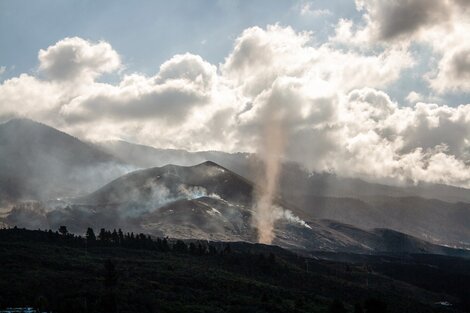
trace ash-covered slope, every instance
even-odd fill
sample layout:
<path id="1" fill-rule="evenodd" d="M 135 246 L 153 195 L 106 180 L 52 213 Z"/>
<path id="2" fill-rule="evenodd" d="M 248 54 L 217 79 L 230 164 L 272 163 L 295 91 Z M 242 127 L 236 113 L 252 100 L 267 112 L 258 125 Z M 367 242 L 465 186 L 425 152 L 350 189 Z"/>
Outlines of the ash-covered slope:
<path id="1" fill-rule="evenodd" d="M 296 163 L 284 163 L 281 168 L 279 195 L 286 201 L 300 210 L 304 218 L 311 219 L 329 219 L 367 229 L 378 228 L 387 228 L 406 233 L 428 241 L 455 246 L 470 247 L 470 190 L 456 187 L 436 184 L 424 184 L 401 186 L 393 186 L 368 182 L 355 178 L 348 178 L 326 173 L 309 173 Z M 161 149 L 119 141 L 102 143 L 106 151 L 142 166 L 156 166 L 165 162 L 187 165 L 195 164 L 207 160 L 213 161 L 236 173 L 254 181 L 262 168 L 261 161 L 251 154 L 230 154 L 216 151 L 202 152 L 190 152 L 182 150 Z"/>
<path id="2" fill-rule="evenodd" d="M 57 227 L 61 225 L 73 225 L 72 231 L 81 232 L 87 227 L 123 228 L 160 236 L 169 236 L 174 238 L 256 242 L 257 231 L 252 225 L 252 206 L 256 189 L 254 184 L 240 176 L 212 162 L 205 162 L 196 166 L 186 167 L 172 165 L 133 172 L 116 179 L 90 195 L 75 200 L 75 204 L 62 209 L 45 213 L 46 227 Z M 274 213 L 278 218 L 276 223 L 274 244 L 294 250 L 311 250 L 365 253 L 392 253 L 399 252 L 452 254 L 453 250 L 440 247 L 410 236 L 387 230 L 365 230 L 341 223 L 311 218 L 305 212 L 277 198 Z M 13 215 L 9 221 L 15 220 Z M 19 211 L 15 214 L 20 217 Z"/>
<path id="3" fill-rule="evenodd" d="M 230 201 L 246 204 L 251 202 L 253 186 L 249 181 L 238 175 L 211 161 L 208 161 L 195 166 L 182 166 L 170 165 L 135 171 L 113 181 L 88 196 L 77 199 L 77 202 L 85 204 L 111 204 L 136 203 L 147 206 L 153 206 L 182 198 L 193 198 L 205 195 L 215 195 Z"/>
<path id="4" fill-rule="evenodd" d="M 305 196 L 304 200 L 298 204 L 306 215 L 310 217 L 333 220 L 367 229 L 376 228 L 387 228 L 406 233 L 428 241 L 462 247 L 470 247 L 470 203 L 451 203 L 433 199 L 425 199 L 417 197 L 373 197 L 361 199 Z"/>
<path id="5" fill-rule="evenodd" d="M 74 195 L 85 192 L 89 192 L 111 179 L 122 175 L 125 171 L 125 164 L 115 157 L 54 128 L 26 119 L 13 119 L 0 125 L 0 198 L 4 201 L 12 201 L 20 199 L 44 199 Z"/>
<path id="6" fill-rule="evenodd" d="M 291 211 L 287 211 L 276 223 L 274 244 L 290 249 L 301 250 L 337 251 L 363 253 L 399 253 L 406 252 L 447 254 L 452 250 L 440 247 L 401 233 L 383 229 L 376 229 L 368 231 L 341 223 L 323 220 L 315 220 L 303 221 Z M 163 234 L 175 238 L 189 239 L 194 238 L 211 240 L 256 242 L 256 231 L 251 225 L 251 209 L 242 205 L 231 203 L 222 199 L 204 196 L 196 199 L 186 200 L 178 200 L 167 204 L 156 210 L 142 215 L 141 220 L 142 226 L 148 233 Z"/>

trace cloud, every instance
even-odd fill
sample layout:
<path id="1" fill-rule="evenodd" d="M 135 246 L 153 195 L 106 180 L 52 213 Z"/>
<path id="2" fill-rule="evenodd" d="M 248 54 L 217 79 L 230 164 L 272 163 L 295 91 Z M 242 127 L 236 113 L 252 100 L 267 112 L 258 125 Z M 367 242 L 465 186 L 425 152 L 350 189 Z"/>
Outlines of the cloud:
<path id="1" fill-rule="evenodd" d="M 403 0 L 399 1 L 393 0 L 356 0 L 356 6 L 358 11 L 362 12 L 362 29 L 358 29 L 358 33 L 367 34 L 369 40 L 376 41 L 392 41 L 403 40 L 407 41 L 414 40 L 425 40 L 428 34 L 443 29 L 451 33 L 455 25 L 468 18 L 467 14 L 470 7 L 470 3 L 465 0 Z M 340 21 L 339 26 L 345 23 Z"/>
<path id="2" fill-rule="evenodd" d="M 185 80 L 175 80 L 162 84 L 157 84 L 153 78 L 147 79 L 140 77 L 134 77 L 125 77 L 122 82 L 118 87 L 110 86 L 105 86 L 99 87 L 90 93 L 76 98 L 61 108 L 60 113 L 67 121 L 83 121 L 87 122 L 99 120 L 117 121 L 122 120 L 135 120 L 156 119 L 169 123 L 175 123 L 183 121 L 192 107 L 200 104 L 204 104 L 209 96 L 203 91 L 194 86 L 192 82 L 186 83 Z"/>
<path id="3" fill-rule="evenodd" d="M 431 104 L 418 103 L 415 107 L 410 122 L 401 134 L 403 137 L 403 144 L 402 151 L 406 152 L 420 148 L 429 150 L 438 147 L 445 147 L 444 151 L 452 155 L 465 160 L 468 156 L 470 146 L 467 138 L 470 133 L 470 127 L 468 123 L 470 120 L 470 105 L 463 105 L 456 108 Z"/>
<path id="4" fill-rule="evenodd" d="M 430 63 L 435 59 L 439 60 L 437 68 L 430 68 L 428 73 L 423 78 L 436 93 L 441 94 L 452 92 L 470 92 L 469 77 L 469 55 L 470 47 L 467 42 L 468 32 L 470 28 L 470 2 L 465 0 L 405 0 L 401 1 L 389 0 L 356 0 L 356 7 L 362 14 L 361 21 L 355 21 L 340 18 L 335 28 L 335 34 L 330 40 L 349 46 L 355 46 L 365 50 L 374 49 L 378 46 L 395 47 L 423 46 L 432 48 L 433 55 Z"/>
<path id="5" fill-rule="evenodd" d="M 233 51 L 222 66 L 222 75 L 243 88 L 244 94 L 251 97 L 270 87 L 278 77 L 304 77 L 323 86 L 328 85 L 334 89 L 339 88 L 346 90 L 359 86 L 367 85 L 375 87 L 383 87 L 397 79 L 402 70 L 413 65 L 413 61 L 407 50 L 399 49 L 388 49 L 378 54 L 372 55 L 367 55 L 336 49 L 327 43 L 317 47 L 311 46 L 312 34 L 307 32 L 296 33 L 291 27 L 268 26 L 266 30 L 256 27 L 246 29 L 236 41 Z"/>
<path id="6" fill-rule="evenodd" d="M 230 151 L 256 151 L 262 142 L 267 116 L 280 115 L 286 142 L 283 157 L 300 162 L 313 171 L 327 171 L 349 176 L 381 181 L 406 182 L 428 181 L 470 187 L 470 104 L 455 107 L 421 102 L 430 97 L 409 94 L 410 106 L 401 106 L 383 90 L 401 78 L 402 71 L 412 68 L 415 63 L 406 45 L 392 44 L 375 49 L 360 49 L 339 46 L 335 39 L 319 44 L 311 32 L 295 32 L 290 26 L 270 25 L 265 28 L 255 27 L 245 29 L 235 41 L 232 50 L 221 64 L 214 66 L 199 56 L 188 53 L 174 56 L 162 64 L 157 72 L 149 76 L 138 73 L 123 73 L 116 84 L 99 82 L 99 76 L 122 68 L 118 55 L 107 42 L 93 43 L 79 38 L 65 39 L 42 51 L 39 63 L 40 75 L 22 75 L 4 81 L 0 86 L 0 116 L 27 116 L 89 140 L 121 139 L 168 148 L 183 148 L 193 150 L 212 149 Z M 445 56 L 428 79 L 437 89 L 454 90 L 457 85 L 442 85 L 443 73 L 466 88 L 466 43 L 454 44 L 449 39 L 438 48 Z M 398 39 L 402 34 L 421 34 L 424 28 L 409 25 L 411 31 L 396 30 Z M 350 26 L 353 33 L 355 25 L 343 20 L 345 30 Z M 454 47 L 445 50 L 445 43 Z M 61 71 L 59 64 L 66 65 Z"/>
<path id="7" fill-rule="evenodd" d="M 432 88 L 440 93 L 445 93 L 451 91 L 455 91 L 470 92 L 470 44 L 464 40 L 461 45 L 447 48 L 442 57 L 438 65 L 437 73 L 434 75 L 431 74 L 429 80 Z"/>
<path id="8" fill-rule="evenodd" d="M 38 55 L 39 63 L 39 69 L 48 79 L 63 81 L 90 81 L 102 74 L 114 71 L 119 67 L 121 63 L 119 55 L 112 48 L 110 44 L 102 41 L 97 43 L 93 43 L 78 37 L 66 38 L 49 47 L 45 50 L 40 50 Z"/>
<path id="9" fill-rule="evenodd" d="M 343 115 L 344 128 L 346 132 L 342 131 L 345 148 L 345 155 L 336 160 L 347 160 L 342 164 L 332 165 L 342 172 L 350 172 L 352 176 L 362 176 L 361 172 L 366 173 L 366 177 L 394 177 L 399 180 L 406 181 L 425 181 L 456 184 L 468 186 L 470 176 L 468 170 L 464 173 L 457 172 L 468 167 L 470 144 L 468 138 L 470 131 L 468 124 L 470 116 L 470 105 L 463 105 L 455 108 L 433 104 L 418 103 L 413 108 L 396 106 L 383 92 L 370 89 L 351 91 L 346 101 L 349 105 Z M 369 165 L 369 169 L 361 168 Z M 341 169 L 342 165 L 348 167 Z M 454 183 L 450 182 L 455 179 Z"/>
<path id="10" fill-rule="evenodd" d="M 181 55 L 176 55 L 162 65 L 156 79 L 160 82 L 167 82 L 173 80 L 182 80 L 188 83 L 195 83 L 204 88 L 210 89 L 217 77 L 216 71 L 216 67 L 205 61 L 199 56 L 188 53 Z"/>
<path id="11" fill-rule="evenodd" d="M 74 81 L 79 80 L 78 85 L 82 82 L 88 82 L 89 87 L 70 99 L 60 106 L 59 115 L 67 122 L 76 122 L 88 123 L 101 120 L 114 121 L 156 119 L 167 124 L 172 123 L 181 123 L 194 106 L 206 104 L 209 100 L 212 87 L 216 80 L 216 68 L 205 61 L 199 56 L 189 54 L 177 55 L 163 64 L 156 76 L 148 77 L 138 74 L 132 74 L 123 77 L 119 85 L 101 84 L 89 80 L 98 77 L 103 72 L 108 70 L 110 65 L 103 56 L 108 52 L 110 45 L 106 43 L 99 43 L 105 48 L 94 57 L 98 60 L 92 60 L 93 56 L 91 52 L 80 65 L 74 64 L 75 68 L 71 69 L 68 76 L 73 75 Z M 50 51 L 63 45 L 62 41 L 46 50 Z M 61 63 L 74 63 L 60 55 Z M 73 42 L 87 43 L 87 41 L 74 38 Z M 73 59 L 77 59 L 75 55 L 67 55 Z M 97 67 L 90 66 L 97 63 Z M 43 64 L 41 60 L 40 69 Z"/>
<path id="12" fill-rule="evenodd" d="M 316 17 L 326 16 L 333 15 L 331 11 L 327 9 L 316 9 L 314 8 L 312 3 L 311 2 L 308 2 L 301 4 L 299 8 L 300 14 L 301 16 Z"/>
<path id="13" fill-rule="evenodd" d="M 356 4 L 359 10 L 365 11 L 364 18 L 372 36 L 379 40 L 389 40 L 398 39 L 418 33 L 423 28 L 431 26 L 440 23 L 444 23 L 449 20 L 451 14 L 448 1 L 438 0 L 404 0 L 400 1 L 390 0 L 356 0 Z"/>
<path id="14" fill-rule="evenodd" d="M 421 100 L 422 100 L 423 96 L 419 93 L 415 91 L 412 91 L 407 95 L 406 100 L 410 103 L 415 103 Z"/>
<path id="15" fill-rule="evenodd" d="M 5 80 L 0 86 L 0 103 L 2 103 L 0 110 L 0 117 L 24 116 L 45 121 L 46 122 L 51 122 L 56 118 L 56 114 L 52 113 L 57 109 L 58 104 L 64 96 L 64 90 L 54 83 L 40 80 L 35 77 L 25 74 L 21 74 L 20 76 Z"/>

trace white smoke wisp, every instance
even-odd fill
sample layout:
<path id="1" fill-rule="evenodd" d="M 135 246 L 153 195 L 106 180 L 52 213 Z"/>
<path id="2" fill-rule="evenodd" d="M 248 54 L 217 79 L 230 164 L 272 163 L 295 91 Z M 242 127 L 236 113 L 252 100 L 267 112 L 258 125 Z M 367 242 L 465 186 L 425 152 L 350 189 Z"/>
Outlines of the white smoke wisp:
<path id="1" fill-rule="evenodd" d="M 208 196 L 207 190 L 203 187 L 199 186 L 187 186 L 183 184 L 182 184 L 177 187 L 178 192 L 178 198 L 184 198 L 189 200 L 198 198 Z"/>
<path id="2" fill-rule="evenodd" d="M 145 182 L 142 188 L 134 188 L 129 191 L 126 197 L 128 201 L 124 201 L 119 207 L 119 213 L 122 218 L 136 218 L 143 214 L 156 211 L 157 210 L 169 203 L 180 200 L 191 200 L 203 197 L 209 197 L 220 200 L 223 200 L 217 193 L 209 193 L 206 188 L 199 186 L 189 186 L 184 184 L 180 184 L 173 188 L 164 183 L 150 179 Z M 123 200 L 117 194 L 113 199 L 114 202 L 118 203 Z"/>
<path id="3" fill-rule="evenodd" d="M 298 224 L 306 228 L 312 229 L 310 225 L 309 225 L 303 220 L 297 216 L 293 214 L 294 213 L 289 210 L 282 210 L 282 217 L 286 220 L 290 222 Z"/>
<path id="4" fill-rule="evenodd" d="M 275 214 L 275 210 L 273 203 L 277 190 L 282 156 L 285 148 L 286 140 L 285 133 L 282 126 L 282 115 L 278 112 L 272 112 L 269 117 L 265 120 L 263 141 L 262 142 L 259 153 L 264 163 L 264 171 L 258 179 L 257 183 L 260 189 L 258 192 L 256 203 L 254 207 L 253 222 L 258 232 L 258 242 L 266 244 L 271 244 L 274 238 L 274 223 L 279 218 L 279 214 Z"/>

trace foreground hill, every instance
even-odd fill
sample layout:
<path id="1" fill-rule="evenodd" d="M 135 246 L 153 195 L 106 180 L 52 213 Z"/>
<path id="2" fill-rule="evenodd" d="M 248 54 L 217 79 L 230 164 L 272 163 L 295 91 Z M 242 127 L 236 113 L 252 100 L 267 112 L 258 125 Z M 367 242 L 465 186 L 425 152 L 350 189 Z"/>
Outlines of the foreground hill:
<path id="1" fill-rule="evenodd" d="M 85 143 L 74 137 L 43 124 L 26 119 L 13 119 L 0 125 L 0 199 L 4 201 L 12 201 L 20 199 L 45 199 L 75 195 L 85 192 L 89 192 L 112 179 L 123 174 L 127 169 L 124 163 L 113 156 L 91 145 Z"/>
<path id="2" fill-rule="evenodd" d="M 89 241 L 80 238 L 48 232 L 9 229 L 0 232 L 0 309 L 10 306 L 24 307 L 31 306 L 54 312 L 220 312 L 341 312 L 332 310 L 338 306 L 351 313 L 360 308 L 372 313 L 397 313 L 466 312 L 469 304 L 466 292 L 470 287 L 470 262 L 463 259 L 429 255 L 409 255 L 402 257 L 337 255 L 354 260 L 348 263 L 302 257 L 276 247 L 241 243 L 196 242 L 197 249 L 188 249 L 188 244 L 169 242 L 169 251 L 144 239 L 132 240 L 133 244 L 127 244 L 127 240 L 114 242 L 109 240 Z M 146 245 L 139 245 L 139 240 L 146 241 Z"/>

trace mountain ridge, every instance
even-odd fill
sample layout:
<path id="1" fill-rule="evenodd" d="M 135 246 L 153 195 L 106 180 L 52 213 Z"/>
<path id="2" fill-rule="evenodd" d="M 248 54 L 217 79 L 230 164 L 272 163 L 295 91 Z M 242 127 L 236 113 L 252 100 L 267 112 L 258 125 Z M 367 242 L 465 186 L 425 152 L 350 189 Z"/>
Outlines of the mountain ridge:
<path id="1" fill-rule="evenodd" d="M 89 223 L 107 227 L 124 225 L 137 230 L 147 229 L 151 233 L 159 234 L 164 230 L 169 233 L 178 231 L 182 238 L 191 232 L 205 238 L 210 238 L 211 229 L 216 229 L 215 238 L 247 240 L 253 241 L 257 234 L 251 224 L 252 208 L 258 187 L 247 177 L 246 172 L 251 167 L 261 168 L 260 163 L 248 154 L 228 154 L 220 152 L 206 152 L 224 160 L 225 164 L 220 164 L 212 160 L 204 160 L 196 165 L 181 166 L 172 164 L 134 171 L 118 170 L 127 163 L 118 163 L 124 158 L 114 156 L 76 138 L 43 124 L 28 120 L 14 120 L 0 125 L 0 159 L 12 161 L 2 163 L 9 171 L 0 171 L 0 194 L 12 190 L 21 191 L 22 183 L 31 189 L 44 190 L 45 194 L 29 194 L 41 201 L 57 194 L 66 195 L 68 199 L 56 201 L 52 206 L 49 201 L 39 205 L 14 205 L 12 211 L 3 214 L 3 223 L 28 225 L 34 228 L 56 226 L 61 222 L 74 223 L 75 230 L 80 231 Z M 360 249 L 362 243 L 352 234 L 335 230 L 328 220 L 333 220 L 344 225 L 348 224 L 359 230 L 386 228 L 406 234 L 427 242 L 465 247 L 470 245 L 467 241 L 470 236 L 467 224 L 470 220 L 470 203 L 451 203 L 417 197 L 387 197 L 378 195 L 374 197 L 340 198 L 318 196 L 333 176 L 326 174 L 326 181 L 312 179 L 295 164 L 288 163 L 283 166 L 279 193 L 274 202 L 279 207 L 283 208 L 277 231 L 278 238 L 284 246 L 296 245 L 295 240 L 299 240 L 298 246 L 335 249 L 344 244 Z M 109 165 L 114 172 L 100 174 L 102 162 Z M 231 169 L 230 165 L 245 168 L 245 176 Z M 82 178 L 70 181 L 71 173 L 86 173 Z M 21 171 L 23 163 L 36 165 Z M 8 158 L 9 151 L 18 152 L 15 158 Z M 36 153 L 21 153 L 24 146 Z M 20 184 L 11 184 L 11 179 L 19 178 Z M 171 222 L 167 225 L 158 222 L 165 219 Z M 253 177 L 260 173 L 253 170 L 249 173 Z M 72 153 L 83 148 L 89 152 Z M 153 221 L 154 225 L 145 222 L 145 217 Z M 174 218 L 170 218 L 171 212 L 179 212 Z M 76 194 L 67 194 L 68 189 L 72 189 Z M 308 229 L 314 225 L 316 233 Z M 73 146 L 72 150 L 64 152 L 69 146 Z M 47 194 L 51 188 L 56 194 Z M 51 162 L 41 163 L 42 158 Z M 351 181 L 341 183 L 347 186 Z"/>
<path id="2" fill-rule="evenodd" d="M 169 165 L 136 171 L 119 178 L 76 202 L 77 206 L 84 205 L 95 207 L 95 211 L 106 212 L 106 207 L 115 209 L 113 214 L 121 214 L 132 218 L 133 223 L 150 234 L 160 235 L 164 234 L 171 237 L 185 239 L 195 238 L 209 240 L 240 240 L 255 242 L 257 234 L 251 223 L 256 189 L 254 184 L 229 170 L 213 162 L 205 162 L 195 166 L 183 166 Z M 276 223 L 274 244 L 290 248 L 302 247 L 308 249 L 369 253 L 376 251 L 392 251 L 421 252 L 452 254 L 452 250 L 448 250 L 408 234 L 404 234 L 395 230 L 385 230 L 379 227 L 367 230 L 361 229 L 344 221 L 330 221 L 311 215 L 280 200 L 274 204 L 282 208 L 284 213 Z M 388 239 L 386 234 L 399 234 Z"/>
<path id="3" fill-rule="evenodd" d="M 288 162 L 283 164 L 281 172 L 280 189 L 294 191 L 299 197 L 313 192 L 317 195 L 336 197 L 345 196 L 357 198 L 368 197 L 372 195 L 387 196 L 415 196 L 452 202 L 470 202 L 470 189 L 450 185 L 426 183 L 411 184 L 406 186 L 392 185 L 370 182 L 360 178 L 341 177 L 333 173 L 308 173 L 296 163 Z M 229 153 L 218 151 L 200 151 L 192 152 L 180 149 L 163 149 L 145 145 L 133 143 L 121 140 L 100 142 L 97 145 L 107 152 L 120 157 L 128 163 L 137 162 L 134 164 L 145 168 L 172 164 L 185 166 L 198 164 L 206 160 L 211 160 L 253 181 L 259 173 L 256 169 L 258 169 L 261 161 L 252 154 L 243 152 L 239 153 Z M 138 158 L 142 159 L 136 162 Z"/>
<path id="4" fill-rule="evenodd" d="M 0 195 L 4 201 L 13 201 L 21 199 L 43 199 L 68 196 L 72 195 L 76 192 L 86 192 L 105 182 L 111 177 L 121 175 L 128 166 L 118 158 L 76 138 L 49 126 L 27 119 L 12 119 L 0 125 Z"/>

